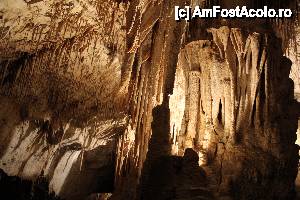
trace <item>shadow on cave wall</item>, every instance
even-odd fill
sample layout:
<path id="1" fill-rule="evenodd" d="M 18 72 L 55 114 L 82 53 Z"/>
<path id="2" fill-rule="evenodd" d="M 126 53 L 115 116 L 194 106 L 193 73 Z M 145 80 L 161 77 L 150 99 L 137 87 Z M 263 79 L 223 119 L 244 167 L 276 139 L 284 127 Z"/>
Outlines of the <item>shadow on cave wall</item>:
<path id="1" fill-rule="evenodd" d="M 149 144 L 149 148 L 142 173 L 138 190 L 138 199 L 143 200 L 150 200 L 154 199 L 165 200 L 171 199 L 176 200 L 190 199 L 194 198 L 211 200 L 209 199 L 215 199 L 212 192 L 209 187 L 205 171 L 198 165 L 199 158 L 197 153 L 191 148 L 186 149 L 183 157 L 171 155 L 171 147 L 172 143 L 170 140 L 170 128 L 169 124 L 170 118 L 170 109 L 164 104 L 155 107 L 152 112 L 153 117 L 152 128 L 152 136 Z"/>
<path id="2" fill-rule="evenodd" d="M 114 152 L 109 152 L 110 149 L 107 148 L 107 146 L 100 146 L 92 150 L 86 151 L 83 155 L 83 160 L 79 159 L 74 163 L 70 171 L 61 188 L 60 196 L 64 197 L 68 199 L 76 200 L 80 200 L 93 193 L 108 193 L 113 191 L 114 187 L 114 181 L 115 157 Z M 104 164 L 103 160 L 108 161 Z M 82 161 L 82 166 L 80 165 Z"/>
<path id="3" fill-rule="evenodd" d="M 53 193 L 49 193 L 49 185 L 48 180 L 44 177 L 42 176 L 38 177 L 36 181 L 32 181 L 24 180 L 16 176 L 8 176 L 1 168 L 0 170 L 0 193 L 1 199 L 6 200 L 62 200 Z"/>

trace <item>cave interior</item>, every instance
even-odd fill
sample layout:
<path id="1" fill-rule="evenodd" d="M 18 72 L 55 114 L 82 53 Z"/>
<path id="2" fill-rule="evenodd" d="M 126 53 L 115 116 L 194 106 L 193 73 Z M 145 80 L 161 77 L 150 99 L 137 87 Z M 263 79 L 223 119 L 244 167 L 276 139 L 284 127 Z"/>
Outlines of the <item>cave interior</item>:
<path id="1" fill-rule="evenodd" d="M 300 172 L 298 176 L 300 133 L 300 18 L 299 0 L 82 0 L 0 0 L 0 199 L 9 200 L 296 200 L 300 199 Z M 256 9 L 265 6 L 276 9 L 290 9 L 294 12 L 292 18 L 201 18 L 189 21 L 174 19 L 174 6 L 197 6 L 211 8 L 218 5 L 225 9 L 243 6 Z"/>

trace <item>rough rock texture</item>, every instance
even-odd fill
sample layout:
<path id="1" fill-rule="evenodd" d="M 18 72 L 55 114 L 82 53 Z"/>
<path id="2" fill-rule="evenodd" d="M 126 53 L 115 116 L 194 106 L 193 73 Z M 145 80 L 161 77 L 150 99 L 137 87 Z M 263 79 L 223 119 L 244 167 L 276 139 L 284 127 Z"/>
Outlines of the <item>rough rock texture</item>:
<path id="1" fill-rule="evenodd" d="M 219 1 L 215 0 L 130 0 L 88 0 L 1 0 L 0 5 L 0 167 L 4 172 L 1 184 L 12 181 L 6 191 L 21 187 L 19 198 L 55 198 L 46 194 L 48 190 L 66 199 L 112 199 L 177 199 L 218 199 L 257 200 L 292 199 L 295 195 L 294 181 L 297 175 L 298 147 L 295 143 L 296 139 L 297 119 L 300 114 L 299 104 L 294 100 L 293 89 L 297 89 L 297 67 L 292 68 L 293 83 L 289 77 L 292 63 L 282 53 L 297 47 L 295 24 L 296 15 L 290 20 L 273 19 L 204 19 L 188 22 L 174 20 L 174 6 L 197 5 L 208 7 L 215 5 L 231 8 L 238 4 L 258 7 L 265 5 L 276 8 L 296 8 L 297 2 L 293 0 L 280 1 L 228 0 Z M 29 188 L 42 187 L 40 192 L 29 194 Z M 25 184 L 20 186 L 20 179 L 26 179 Z"/>
<path id="2" fill-rule="evenodd" d="M 123 79 L 123 85 L 129 84 L 129 110 L 130 120 L 129 125 L 123 136 L 119 140 L 118 148 L 116 176 L 116 197 L 121 194 L 120 198 L 131 199 L 136 198 L 136 190 L 147 153 L 149 140 L 151 136 L 152 109 L 162 103 L 168 106 L 168 96 L 172 91 L 174 79 L 171 75 L 175 73 L 177 58 L 182 41 L 181 38 L 185 27 L 185 23 L 177 23 L 173 18 L 172 13 L 175 5 L 184 5 L 184 1 L 171 1 L 173 2 L 162 1 L 148 2 L 144 4 L 138 1 L 133 1 L 128 10 L 138 8 L 137 16 L 131 16 L 129 11 L 128 20 L 135 19 L 132 23 L 141 23 L 136 25 L 131 31 L 127 39 L 130 50 L 126 58 L 130 60 L 123 67 L 125 71 Z M 164 134 L 170 135 L 169 131 Z"/>
<path id="3" fill-rule="evenodd" d="M 266 26 L 263 20 L 252 26 L 250 21 L 244 24 L 238 20 L 231 24 L 230 21 L 202 24 L 207 29 L 207 33 L 196 32 L 191 27 L 197 24 L 192 22 L 187 26 L 183 21 L 175 25 L 168 21 L 168 3 L 162 1 L 157 4 L 153 3 L 146 4 L 150 8 L 139 7 L 137 14 L 141 19 L 133 19 L 133 23 L 150 24 L 148 29 L 138 26 L 136 33 L 129 31 L 127 62 L 123 67 L 125 72 L 123 82 L 128 83 L 131 121 L 124 135 L 119 140 L 116 181 L 117 179 L 116 191 L 112 199 L 129 199 L 152 198 L 150 193 L 163 194 L 164 198 L 175 198 L 167 195 L 171 189 L 164 185 L 160 187 L 153 185 L 154 179 L 151 174 L 156 177 L 159 183 L 160 172 L 155 173 L 159 162 L 172 167 L 172 161 L 167 161 L 172 154 L 182 156 L 187 148 L 193 148 L 199 156 L 199 164 L 203 165 L 208 177 L 209 188 L 213 188 L 216 198 L 239 199 L 292 199 L 295 194 L 294 181 L 297 175 L 298 155 L 298 147 L 295 143 L 296 139 L 297 121 L 299 114 L 299 104 L 294 100 L 293 83 L 289 77 L 292 62 L 285 57 L 280 47 L 282 43 L 276 36 L 280 36 L 281 32 L 271 26 Z M 166 12 L 160 13 L 159 18 L 146 20 L 149 12 L 154 17 L 162 5 Z M 165 23 L 169 23 L 168 30 L 164 30 Z M 139 5 L 139 1 L 134 1 L 134 8 Z M 147 35 L 140 40 L 140 34 Z M 163 123 L 157 124 L 155 118 Z M 156 148 L 150 148 L 154 142 Z M 169 108 L 170 115 L 165 115 Z M 172 41 L 175 34 L 176 42 Z M 153 12 L 152 7 L 158 8 Z M 166 173 L 166 177 L 172 178 Z M 192 200 L 192 196 L 186 198 Z M 172 50 L 167 50 L 171 46 Z"/>
<path id="4" fill-rule="evenodd" d="M 214 169 L 218 182 L 216 187 L 220 195 L 230 195 L 234 190 L 236 199 L 288 199 L 292 197 L 294 190 L 294 180 L 297 173 L 298 153 L 298 148 L 295 144 L 299 108 L 293 97 L 293 83 L 288 77 L 291 63 L 276 46 L 281 42 L 271 35 L 255 33 L 247 33 L 235 28 L 222 27 L 218 29 L 211 29 L 213 36 L 213 41 L 199 41 L 188 44 L 180 53 L 178 67 L 182 69 L 177 75 L 185 77 L 184 85 L 175 84 L 179 89 L 185 91 L 185 111 L 182 119 L 185 123 L 170 124 L 170 127 L 178 127 L 179 132 L 178 137 L 179 149 L 192 148 L 198 149 L 200 157 L 204 157 L 202 162 Z M 183 81 L 180 76 L 177 81 Z M 173 100 L 180 99 L 181 95 Z M 266 189 L 269 193 L 265 194 Z"/>
<path id="5" fill-rule="evenodd" d="M 121 65 L 123 58 L 125 43 L 125 32 L 122 27 L 124 23 L 124 12 L 127 6 L 121 2 L 105 1 L 80 1 L 66 0 L 54 1 L 50 0 L 42 1 L 5 0 L 0 2 L 0 119 L 0 168 L 10 176 L 17 176 L 23 179 L 34 181 L 38 176 L 45 176 L 49 182 L 49 189 L 64 198 L 69 199 L 82 199 L 92 193 L 109 192 L 113 191 L 114 179 L 116 139 L 123 131 L 123 127 L 126 121 L 123 107 L 119 102 L 122 97 L 117 95 L 121 79 Z"/>
<path id="6" fill-rule="evenodd" d="M 2 121 L 6 122 L 1 125 L 2 135 L 2 147 L 6 149 L 1 152 L 1 156 L 0 167 L 11 176 L 18 176 L 24 179 L 33 180 L 40 176 L 45 176 L 49 180 L 50 186 L 50 190 L 64 198 L 71 199 L 79 199 L 91 193 L 100 192 L 111 192 L 113 188 L 115 157 L 114 159 L 116 145 L 115 141 L 116 135 L 123 133 L 122 122 L 104 121 L 100 122 L 96 119 L 87 123 L 84 128 L 79 128 L 70 123 L 67 124 L 58 131 L 54 132 L 50 126 L 48 121 L 28 120 L 15 122 L 9 121 L 10 117 L 18 116 L 19 113 L 15 113 L 11 111 L 2 115 Z"/>

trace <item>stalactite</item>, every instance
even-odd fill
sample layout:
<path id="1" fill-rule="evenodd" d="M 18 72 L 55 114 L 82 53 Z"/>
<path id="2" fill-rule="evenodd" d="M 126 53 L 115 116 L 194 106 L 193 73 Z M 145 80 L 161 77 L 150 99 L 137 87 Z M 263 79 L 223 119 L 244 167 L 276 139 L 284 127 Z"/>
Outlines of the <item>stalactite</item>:
<path id="1" fill-rule="evenodd" d="M 284 145 L 288 145 L 290 154 L 296 154 L 294 141 L 285 143 L 284 131 L 279 127 L 271 127 L 274 119 L 279 120 L 276 116 L 282 112 L 281 108 L 290 109 L 294 104 L 278 103 L 283 101 L 281 86 L 291 92 L 288 85 L 283 82 L 288 80 L 288 73 L 282 74 L 284 70 L 289 71 L 289 67 L 283 56 L 281 49 L 275 46 L 281 42 L 271 35 L 260 33 L 251 33 L 245 38 L 239 28 L 222 27 L 218 29 L 208 29 L 212 33 L 214 44 L 207 41 L 195 41 L 188 44 L 180 51 L 176 75 L 179 70 L 187 71 L 185 77 L 186 91 L 186 99 L 189 103 L 184 105 L 187 119 L 177 120 L 178 126 L 185 121 L 188 125 L 187 134 L 185 129 L 179 131 L 184 141 L 193 140 L 198 142 L 191 146 L 207 159 L 201 162 L 219 166 L 220 172 L 220 189 L 230 187 L 225 183 L 227 178 L 234 173 L 225 166 L 231 163 L 230 154 L 234 152 L 236 157 L 240 152 L 240 148 L 244 148 L 249 152 L 253 151 L 253 145 L 272 156 L 276 160 L 270 160 L 267 156 L 262 158 L 263 162 L 278 162 L 281 158 L 283 162 L 289 162 L 290 157 L 280 153 Z M 190 93 L 196 93 L 192 89 L 194 84 L 191 80 L 196 65 L 200 67 L 200 84 L 206 86 L 199 91 L 203 105 L 195 109 L 197 101 L 191 101 Z M 183 143 L 179 152 L 191 147 L 189 143 Z M 255 158 L 247 158 L 242 155 L 239 159 L 254 162 Z M 195 111 L 200 115 L 197 120 L 195 115 L 190 115 L 190 110 Z M 204 135 L 200 137 L 190 133 L 198 131 Z M 204 118 L 204 124 L 196 125 L 196 120 L 199 124 L 199 119 Z M 225 145 L 226 151 L 219 149 L 221 144 Z M 173 99 L 179 99 L 179 93 L 175 93 Z M 293 159 L 293 166 L 295 169 L 297 161 Z M 172 106 L 171 113 L 178 109 Z M 294 115 L 289 115 L 291 120 L 295 120 Z M 178 81 L 174 87 L 179 87 Z M 200 53 L 194 54 L 195 50 Z M 289 101 L 293 101 L 289 96 Z M 175 126 L 170 123 L 170 127 Z M 272 189 L 276 194 L 276 189 Z M 286 193 L 282 196 L 291 194 Z M 293 181 L 285 179 L 284 181 Z M 291 176 L 295 176 L 295 172 Z"/>

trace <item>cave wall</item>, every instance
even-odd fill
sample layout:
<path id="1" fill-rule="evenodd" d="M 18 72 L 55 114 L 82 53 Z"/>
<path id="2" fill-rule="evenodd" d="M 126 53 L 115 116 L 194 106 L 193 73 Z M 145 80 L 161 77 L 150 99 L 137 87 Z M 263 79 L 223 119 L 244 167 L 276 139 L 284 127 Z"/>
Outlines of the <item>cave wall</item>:
<path id="1" fill-rule="evenodd" d="M 12 105 L 10 100 L 6 101 L 6 106 L 2 99 L 1 104 L 6 107 L 8 112 L 2 113 L 1 117 L 2 123 L 1 127 L 2 141 L 2 146 L 0 166 L 9 176 L 17 176 L 23 179 L 35 181 L 40 176 L 45 177 L 49 183 L 49 190 L 54 192 L 62 198 L 71 199 L 81 199 L 92 193 L 111 192 L 114 187 L 114 176 L 116 136 L 122 133 L 125 121 L 121 122 L 108 121 L 102 122 L 97 119 L 90 121 L 84 128 L 76 127 L 73 123 L 68 123 L 55 132 L 49 129 L 49 121 L 27 120 L 20 119 L 18 105 Z"/>
<path id="2" fill-rule="evenodd" d="M 0 1 L 0 103 L 1 107 L 0 126 L 0 168 L 10 177 L 16 176 L 29 182 L 34 181 L 41 176 L 47 179 L 49 183 L 49 191 L 66 199 L 82 199 L 93 193 L 110 192 L 114 189 L 115 153 L 117 136 L 123 132 L 123 127 L 126 122 L 123 108 L 119 102 L 122 97 L 117 94 L 121 78 L 121 65 L 123 58 L 126 33 L 123 29 L 125 4 L 111 1 L 50 1 Z"/>
<path id="3" fill-rule="evenodd" d="M 297 172 L 298 148 L 295 144 L 299 105 L 293 99 L 293 82 L 288 78 L 291 63 L 283 54 L 289 40 L 295 34 L 293 20 L 221 20 L 217 19 L 188 22 L 175 22 L 173 14 L 175 4 L 181 6 L 199 4 L 209 7 L 215 4 L 232 7 L 237 1 L 170 1 L 165 0 L 99 1 L 48 0 L 42 1 L 12 1 L 5 0 L 0 3 L 0 103 L 1 107 L 0 114 L 0 168 L 10 176 L 18 176 L 24 179 L 34 180 L 41 176 L 48 177 L 51 190 L 68 199 L 82 198 L 94 192 L 111 192 L 115 189 L 111 199 L 195 198 L 194 197 L 238 199 L 291 199 L 294 195 L 294 181 Z M 255 6 L 268 2 L 274 7 L 282 6 L 282 2 L 256 1 L 244 0 L 243 4 Z M 295 1 L 290 0 L 284 6 L 294 6 Z"/>
<path id="4" fill-rule="evenodd" d="M 116 195 L 112 198 L 147 198 L 148 190 L 144 190 L 149 182 L 151 172 L 160 157 L 176 155 L 183 156 L 186 148 L 192 148 L 199 156 L 199 163 L 204 169 L 217 198 L 250 199 L 292 199 L 295 194 L 294 181 L 297 175 L 298 155 L 298 146 L 295 145 L 299 105 L 294 99 L 293 91 L 294 86 L 289 74 L 292 63 L 285 57 L 282 49 L 286 49 L 286 38 L 280 39 L 284 34 L 278 26 L 285 27 L 289 30 L 291 26 L 278 23 L 267 22 L 263 20 L 249 20 L 246 24 L 239 20 L 226 20 L 207 23 L 191 22 L 187 24 L 181 20 L 175 27 L 170 21 L 166 32 L 163 24 L 170 19 L 161 12 L 159 18 L 148 20 L 148 13 L 156 13 L 166 2 L 145 4 L 150 8 L 139 7 L 139 1 L 134 1 L 132 9 L 138 7 L 137 13 L 129 8 L 128 21 L 142 25 L 133 31 L 128 24 L 129 35 L 127 39 L 129 52 L 127 56 L 128 61 L 123 67 L 124 74 L 123 83 L 129 87 L 129 111 L 131 118 L 126 134 L 120 138 L 118 150 Z M 198 28 L 206 30 L 206 34 L 200 35 L 191 32 L 195 23 L 201 24 Z M 157 108 L 171 113 L 168 117 L 163 111 L 154 114 Z M 166 122 L 159 125 L 155 123 L 155 117 Z M 159 145 L 149 148 L 152 140 Z M 171 56 L 165 49 L 172 47 Z M 149 28 L 143 28 L 144 23 L 149 23 Z M 165 45 L 157 49 L 156 43 Z M 175 33 L 177 42 L 171 40 Z M 180 25 L 184 29 L 175 29 Z M 167 119 L 171 122 L 166 126 Z M 153 12 L 152 7 L 157 7 Z M 269 195 L 264 193 L 270 191 Z"/>

